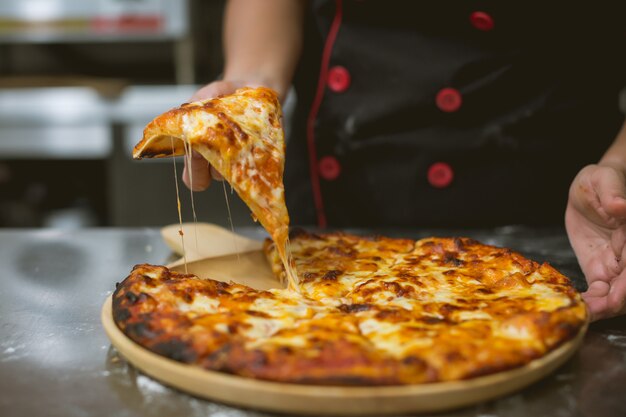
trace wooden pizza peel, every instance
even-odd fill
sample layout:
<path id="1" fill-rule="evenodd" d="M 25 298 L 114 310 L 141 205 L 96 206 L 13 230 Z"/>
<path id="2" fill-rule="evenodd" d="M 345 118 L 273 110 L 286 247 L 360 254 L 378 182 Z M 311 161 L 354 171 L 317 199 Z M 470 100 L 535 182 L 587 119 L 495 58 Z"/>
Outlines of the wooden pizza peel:
<path id="1" fill-rule="evenodd" d="M 161 231 L 162 236 L 167 245 L 181 258 L 166 266 L 174 271 L 191 273 L 203 278 L 209 278 L 226 282 L 232 281 L 262 290 L 274 288 L 281 288 L 281 284 L 274 276 L 262 250 L 263 242 L 239 235 L 214 224 L 200 223 L 196 225 L 192 223 L 184 223 L 182 227 L 184 231 L 185 252 L 187 264 L 185 270 L 185 260 L 183 256 L 182 240 L 179 233 L 180 225 L 176 224 L 165 227 Z"/>
<path id="2" fill-rule="evenodd" d="M 104 328 L 113 345 L 129 362 L 146 374 L 165 384 L 207 399 L 258 410 L 306 415 L 366 416 L 445 411 L 490 400 L 521 389 L 551 373 L 574 354 L 584 338 L 587 326 L 583 327 L 575 338 L 565 343 L 544 357 L 512 370 L 469 380 L 404 386 L 358 387 L 300 385 L 257 380 L 206 370 L 171 360 L 144 349 L 125 336 L 116 326 L 112 317 L 112 296 L 108 296 L 102 308 L 101 317 Z M 224 281 L 235 281 L 258 289 L 279 288 L 280 284 L 274 277 L 261 249 L 263 243 L 240 236 L 214 225 L 198 224 L 198 249 L 194 252 L 187 249 L 187 268 L 189 273 Z M 176 253 L 180 250 L 179 224 L 163 228 L 164 239 Z M 185 228 L 185 247 L 196 245 L 191 224 Z M 174 270 L 185 272 L 183 260 L 170 264 Z"/>

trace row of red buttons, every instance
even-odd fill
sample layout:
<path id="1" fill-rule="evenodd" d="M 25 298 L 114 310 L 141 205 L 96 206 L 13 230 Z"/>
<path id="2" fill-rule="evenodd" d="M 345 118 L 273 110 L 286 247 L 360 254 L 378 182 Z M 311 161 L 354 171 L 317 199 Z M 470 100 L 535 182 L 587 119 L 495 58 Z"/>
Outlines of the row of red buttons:
<path id="1" fill-rule="evenodd" d="M 462 97 L 460 93 L 457 89 L 447 87 L 442 89 L 437 93 L 435 101 L 437 106 L 441 111 L 448 112 L 455 112 L 461 107 L 462 101 Z M 328 73 L 327 84 L 330 90 L 336 93 L 340 93 L 344 92 L 349 88 L 351 81 L 351 76 L 348 70 L 342 66 L 335 66 L 330 68 Z"/>
<path id="2" fill-rule="evenodd" d="M 345 92 L 349 87 L 351 83 L 351 76 L 348 70 L 342 66 L 335 66 L 329 69 L 327 79 L 327 85 L 330 90 L 337 93 Z M 461 96 L 458 90 L 451 88 L 444 88 L 436 95 L 436 104 L 442 111 L 451 112 L 458 110 L 461 104 Z M 489 14 L 483 11 L 475 11 L 470 14 L 470 22 L 476 29 L 484 31 L 491 31 L 494 27 L 494 20 Z"/>
<path id="3" fill-rule="evenodd" d="M 431 165 L 427 172 L 427 178 L 429 183 L 436 188 L 444 188 L 451 184 L 454 177 L 454 172 L 450 165 L 444 162 L 438 162 Z M 351 76 L 349 71 L 343 66 L 335 66 L 329 69 L 327 77 L 327 85 L 330 90 L 336 93 L 341 93 L 346 91 L 350 87 L 351 81 Z M 462 101 L 461 93 L 456 89 L 447 87 L 440 90 L 437 94 L 435 100 L 436 105 L 441 111 L 448 112 L 455 112 L 461 107 Z M 333 156 L 324 156 L 319 161 L 318 167 L 321 176 L 326 180 L 331 181 L 337 179 L 341 172 L 341 166 L 338 160 Z M 483 31 L 491 31 L 494 27 L 494 20 L 489 14 L 483 11 L 475 11 L 470 14 L 469 19 L 471 24 L 477 29 Z"/>
<path id="4" fill-rule="evenodd" d="M 435 101 L 437 106 L 441 111 L 448 112 L 455 112 L 461 107 L 462 101 L 461 93 L 456 89 L 448 87 L 442 89 L 437 93 Z M 494 20 L 490 15 L 482 11 L 475 11 L 470 14 L 470 22 L 476 29 L 484 31 L 491 31 L 494 27 Z"/>
<path id="5" fill-rule="evenodd" d="M 442 89 L 437 93 L 435 101 L 437 106 L 441 111 L 448 112 L 455 112 L 461 107 L 462 101 L 461 93 L 456 89 L 448 87 Z M 484 31 L 491 31 L 494 27 L 494 22 L 491 16 L 485 12 L 481 11 L 476 11 L 470 14 L 470 21 L 475 28 Z"/>
<path id="6" fill-rule="evenodd" d="M 451 184 L 454 177 L 454 173 L 452 167 L 448 164 L 444 162 L 436 162 L 430 166 L 427 172 L 427 179 L 430 185 L 436 188 L 444 188 Z M 341 166 L 338 160 L 333 156 L 324 156 L 319 160 L 319 164 L 318 166 L 320 174 L 325 180 L 332 181 L 338 178 L 341 172 Z"/>

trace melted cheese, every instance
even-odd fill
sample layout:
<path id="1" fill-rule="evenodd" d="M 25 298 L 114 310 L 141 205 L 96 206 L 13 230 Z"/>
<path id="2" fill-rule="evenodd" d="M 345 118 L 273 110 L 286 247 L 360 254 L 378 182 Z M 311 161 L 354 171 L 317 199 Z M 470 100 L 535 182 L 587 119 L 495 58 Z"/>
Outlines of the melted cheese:
<path id="1" fill-rule="evenodd" d="M 190 195 L 193 223 L 194 221 L 194 230 L 195 244 L 196 254 L 199 254 L 198 236 L 197 223 L 197 217 L 195 207 L 193 185 L 193 180 L 192 157 L 193 157 L 192 150 L 190 142 L 187 138 L 187 136 L 183 136 L 183 141 L 186 161 L 188 168 L 188 173 L 190 185 L 189 189 Z"/>
<path id="2" fill-rule="evenodd" d="M 459 312 L 454 316 L 456 320 L 460 321 L 479 320 L 488 320 L 492 319 L 492 316 L 486 312 L 480 310 L 476 311 L 469 311 L 465 310 Z"/>
<path id="3" fill-rule="evenodd" d="M 218 312 L 220 303 L 217 299 L 205 296 L 206 295 L 195 295 L 191 303 L 188 303 L 181 300 L 178 304 L 178 308 L 182 311 L 187 312 L 192 311 L 197 314 L 214 314 Z"/>
<path id="4" fill-rule="evenodd" d="M 239 256 L 240 254 L 238 248 L 238 246 L 233 223 L 231 210 L 228 195 L 226 191 L 226 185 L 224 181 L 222 181 L 223 191 L 227 209 L 228 220 L 230 225 L 231 231 L 233 233 L 232 237 L 233 247 L 234 247 L 237 254 L 238 259 L 239 261 Z"/>
<path id="5" fill-rule="evenodd" d="M 373 344 L 378 349 L 393 357 L 400 358 L 407 352 L 411 350 L 429 348 L 433 345 L 434 341 L 432 337 L 407 337 L 405 325 L 385 322 L 380 320 L 368 319 L 359 324 L 359 328 L 362 334 L 366 336 Z"/>
<path id="6" fill-rule="evenodd" d="M 177 204 L 177 208 L 179 223 L 179 234 L 181 238 L 181 244 L 183 253 L 183 257 L 185 269 L 185 273 L 188 273 L 188 269 L 186 252 L 182 217 L 181 207 L 180 196 L 177 171 L 176 163 L 175 159 L 172 159 L 173 163 L 174 171 L 174 177 L 176 194 Z M 174 147 L 173 138 L 170 137 L 172 151 L 174 154 Z"/>
<path id="7" fill-rule="evenodd" d="M 182 115 L 182 131 L 184 132 L 185 136 L 190 138 L 202 135 L 206 132 L 207 128 L 218 123 L 219 119 L 214 114 L 207 112 L 195 112 L 192 114 L 187 113 Z M 202 104 L 198 102 L 194 104 Z"/>
<path id="8" fill-rule="evenodd" d="M 317 305 L 308 301 L 302 297 L 295 296 L 293 293 L 279 290 L 272 290 L 273 293 L 279 296 L 276 298 L 258 298 L 250 305 L 250 309 L 253 310 L 265 313 L 272 317 L 285 316 L 285 315 L 298 318 L 302 318 L 309 317 L 313 314 L 313 310 Z"/>
<path id="9" fill-rule="evenodd" d="M 251 326 L 241 331 L 243 335 L 253 340 L 258 340 L 267 338 L 272 336 L 281 329 L 288 327 L 292 322 L 288 319 L 282 318 L 280 319 L 252 317 L 246 317 L 245 323 Z"/>
<path id="10" fill-rule="evenodd" d="M 382 336 L 390 333 L 394 333 L 399 331 L 403 328 L 400 325 L 396 324 L 373 319 L 367 319 L 359 323 L 359 329 L 362 334 L 366 336 L 373 334 Z"/>

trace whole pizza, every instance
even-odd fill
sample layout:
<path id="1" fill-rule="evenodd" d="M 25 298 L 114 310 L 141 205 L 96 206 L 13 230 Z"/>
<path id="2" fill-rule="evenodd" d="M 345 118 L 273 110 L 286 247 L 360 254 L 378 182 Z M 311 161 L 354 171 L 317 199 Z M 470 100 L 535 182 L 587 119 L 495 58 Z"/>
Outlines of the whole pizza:
<path id="1" fill-rule="evenodd" d="M 159 116 L 147 126 L 133 156 L 137 158 L 200 154 L 232 185 L 273 239 L 266 242 L 265 252 L 278 281 L 287 284 L 287 288 L 261 291 L 243 285 L 169 271 L 165 266 L 137 265 L 113 293 L 113 320 L 128 338 L 157 354 L 205 369 L 257 379 L 302 384 L 335 385 L 404 385 L 468 379 L 519 367 L 543 356 L 578 334 L 588 319 L 584 303 L 568 279 L 548 264 L 539 264 L 508 249 L 486 245 L 467 238 L 431 238 L 419 240 L 366 237 L 343 233 L 316 234 L 289 230 L 289 218 L 284 200 L 283 173 L 285 146 L 280 118 L 282 114 L 276 93 L 266 88 L 243 88 L 230 95 L 183 105 Z"/>
<path id="2" fill-rule="evenodd" d="M 113 315 L 115 323 L 130 339 L 159 355 L 207 369 L 257 379 L 303 384 L 344 385 L 403 385 L 467 379 L 519 367 L 545 355 L 576 335 L 587 320 L 586 306 L 568 279 L 548 264 L 539 264 L 511 250 L 483 244 L 469 238 L 430 238 L 418 240 L 366 237 L 343 233 L 314 234 L 299 230 L 290 234 L 290 246 L 299 280 L 298 288 L 259 291 L 242 285 L 217 281 L 171 271 L 162 266 L 137 265 L 126 279 L 118 285 L 113 296 Z M 285 270 L 274 244 L 268 240 L 265 246 L 266 254 L 278 279 L 284 278 Z"/>

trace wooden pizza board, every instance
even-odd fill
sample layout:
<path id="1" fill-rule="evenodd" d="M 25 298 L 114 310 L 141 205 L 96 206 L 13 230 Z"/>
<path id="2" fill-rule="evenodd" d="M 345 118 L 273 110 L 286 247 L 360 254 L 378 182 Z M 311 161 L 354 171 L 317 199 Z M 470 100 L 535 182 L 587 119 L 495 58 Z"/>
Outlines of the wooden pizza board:
<path id="1" fill-rule="evenodd" d="M 227 282 L 231 281 L 249 286 L 256 289 L 263 290 L 274 288 L 281 288 L 282 284 L 274 276 L 262 250 L 262 242 L 239 235 L 214 224 L 200 223 L 183 223 L 185 241 L 186 263 L 183 257 L 166 266 L 171 269 L 178 272 L 195 274 L 199 277 L 212 279 Z M 161 234 L 166 244 L 179 256 L 183 255 L 182 242 L 179 233 L 180 227 L 179 223 L 162 228 Z"/>
<path id="2" fill-rule="evenodd" d="M 220 281 L 227 282 L 233 282 L 246 285 L 259 290 L 263 290 L 284 287 L 273 274 L 263 251 L 251 251 L 241 254 L 235 254 L 203 259 L 187 263 L 187 269 L 185 269 L 185 264 L 178 261 L 168 266 L 171 270 L 183 273 L 191 273 L 201 278 L 209 278 Z"/>
<path id="3" fill-rule="evenodd" d="M 112 296 L 108 296 L 102 308 L 101 317 L 104 328 L 113 345 L 129 362 L 146 374 L 168 385 L 201 397 L 237 406 L 267 411 L 319 416 L 324 415 L 351 416 L 381 415 L 444 411 L 490 400 L 518 390 L 548 375 L 574 354 L 584 338 L 587 326 L 581 329 L 577 336 L 543 357 L 516 369 L 463 381 L 445 382 L 403 386 L 357 387 L 324 386 L 289 384 L 252 379 L 203 369 L 171 360 L 143 348 L 125 336 L 116 326 L 112 317 Z M 202 277 L 210 277 L 218 280 L 239 282 L 259 289 L 276 288 L 281 286 L 271 273 L 270 268 L 261 251 L 253 250 L 239 254 L 228 254 L 187 263 L 188 271 Z M 173 268 L 184 272 L 184 265 L 177 265 Z"/>
<path id="4" fill-rule="evenodd" d="M 262 250 L 262 242 L 239 235 L 214 224 L 204 223 L 183 223 L 182 225 L 178 224 L 172 224 L 161 229 L 161 235 L 164 241 L 170 248 L 175 253 L 182 258 L 167 267 L 173 267 L 179 265 L 183 265 L 184 261 L 182 256 L 184 251 L 188 262 L 198 261 L 197 260 L 258 250 Z M 178 232 L 183 229 L 185 248 L 183 252 L 183 240 Z"/>

